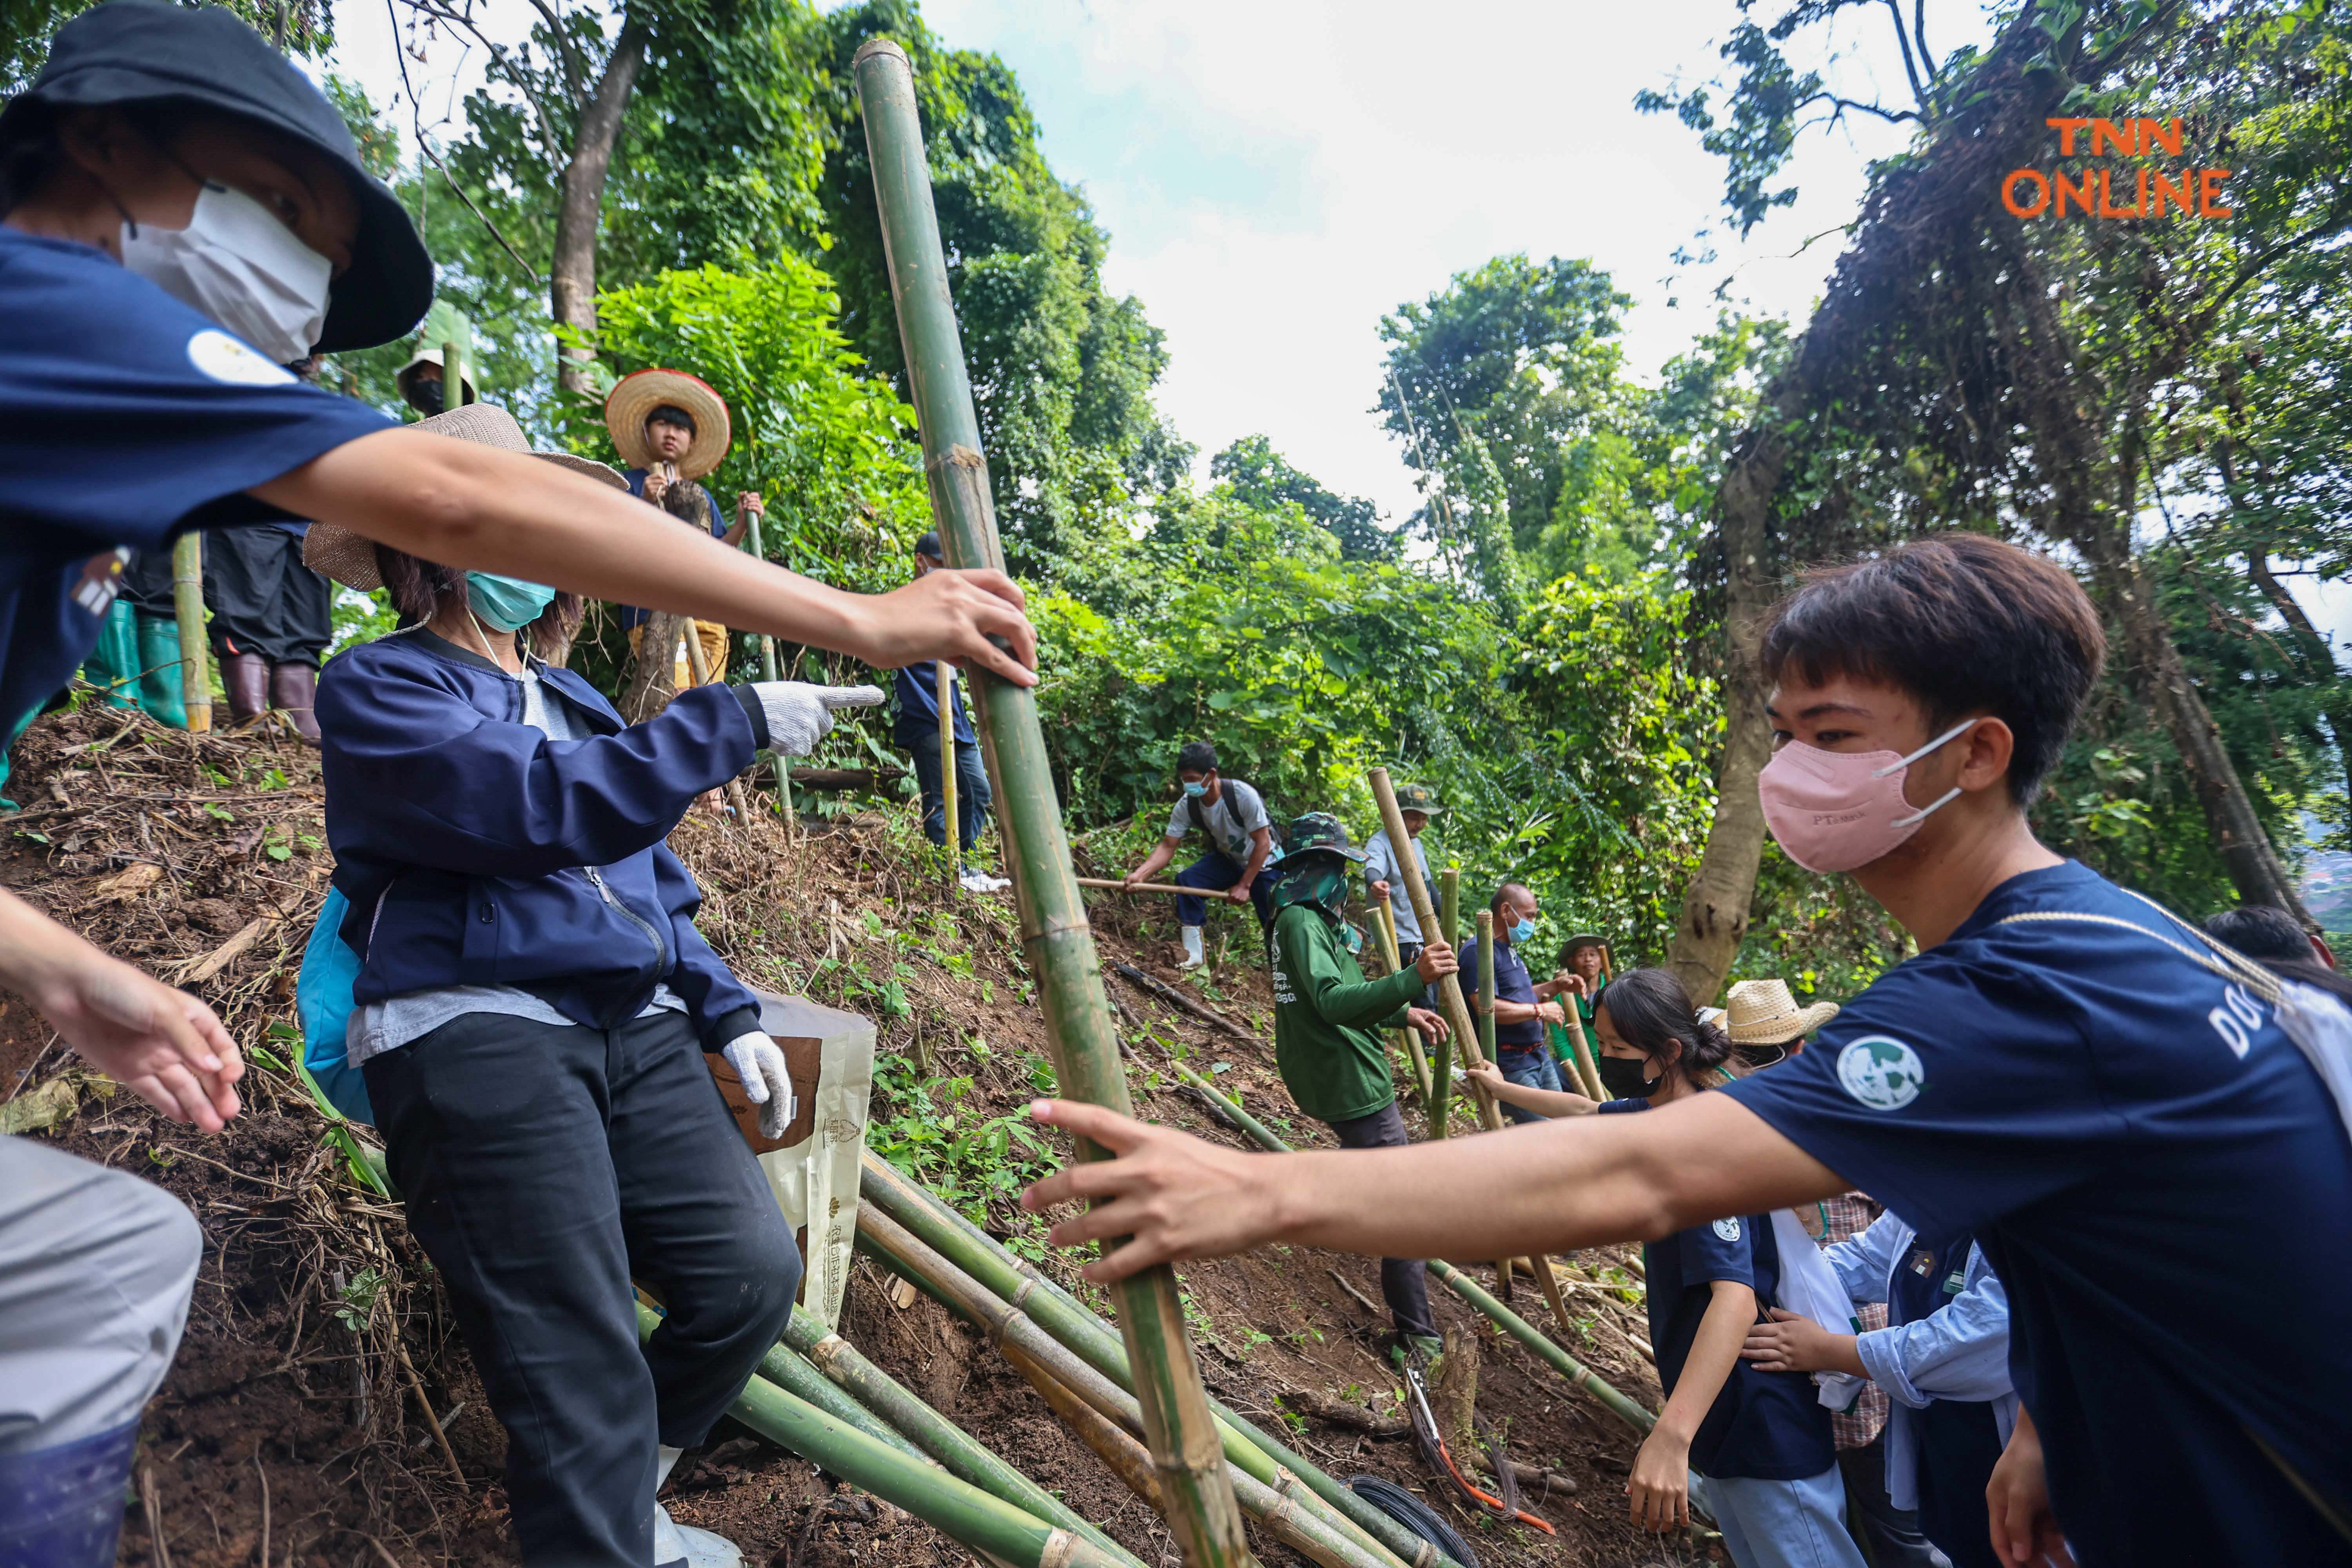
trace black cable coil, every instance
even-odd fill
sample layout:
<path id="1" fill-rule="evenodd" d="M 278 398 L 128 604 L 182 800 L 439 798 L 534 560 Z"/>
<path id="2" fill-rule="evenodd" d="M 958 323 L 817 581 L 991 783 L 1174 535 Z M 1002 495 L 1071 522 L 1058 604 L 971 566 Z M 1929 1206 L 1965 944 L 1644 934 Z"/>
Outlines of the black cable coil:
<path id="1" fill-rule="evenodd" d="M 1419 1498 L 1402 1487 L 1371 1475 L 1358 1475 L 1345 1482 L 1349 1489 L 1465 1568 L 1482 1568 L 1482 1564 L 1465 1539 Z"/>

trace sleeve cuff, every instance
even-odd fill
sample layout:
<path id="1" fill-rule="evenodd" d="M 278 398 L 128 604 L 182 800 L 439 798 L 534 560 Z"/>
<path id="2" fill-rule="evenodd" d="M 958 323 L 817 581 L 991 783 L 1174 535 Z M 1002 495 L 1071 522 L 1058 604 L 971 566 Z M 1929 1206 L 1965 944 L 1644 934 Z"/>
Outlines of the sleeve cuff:
<path id="1" fill-rule="evenodd" d="M 742 1006 L 730 1011 L 712 1022 L 703 1034 L 703 1047 L 706 1054 L 717 1054 L 742 1035 L 761 1030 L 760 1011 L 756 1006 Z"/>
<path id="2" fill-rule="evenodd" d="M 751 728 L 755 750 L 770 749 L 770 728 L 765 707 L 753 685 L 738 685 L 730 689 L 740 705 Z"/>
<path id="3" fill-rule="evenodd" d="M 1856 1337 L 1856 1353 L 1873 1381 L 1896 1403 L 1912 1409 L 1924 1408 L 1932 1399 L 1919 1392 L 1904 1373 L 1898 1360 L 1899 1330 L 1892 1328 L 1864 1332 Z"/>

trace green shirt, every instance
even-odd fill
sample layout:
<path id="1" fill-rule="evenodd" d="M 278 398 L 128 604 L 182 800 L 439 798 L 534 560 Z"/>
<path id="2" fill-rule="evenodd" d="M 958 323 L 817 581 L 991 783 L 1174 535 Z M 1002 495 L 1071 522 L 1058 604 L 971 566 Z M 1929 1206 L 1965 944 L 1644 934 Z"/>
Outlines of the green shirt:
<path id="1" fill-rule="evenodd" d="M 1573 1062 L 1576 1058 L 1576 1052 L 1570 1031 L 1562 1025 L 1548 1024 L 1546 1027 L 1553 1055 L 1561 1062 Z M 1559 1000 L 1574 1003 L 1582 1025 L 1587 1047 L 1591 1049 L 1593 1039 L 1592 1023 L 1593 1010 L 1591 1002 L 1586 997 L 1571 993 L 1563 993 Z"/>
<path id="2" fill-rule="evenodd" d="M 1395 1098 L 1389 1058 L 1379 1029 L 1403 1026 L 1405 1008 L 1421 994 L 1422 983 L 1411 967 L 1377 981 L 1367 981 L 1344 944 L 1337 921 L 1318 907 L 1297 904 L 1280 910 L 1274 924 L 1272 984 L 1276 1001 L 1276 1049 L 1278 1070 L 1301 1111 L 1320 1121 L 1339 1122 L 1373 1114 L 1391 1104 Z"/>

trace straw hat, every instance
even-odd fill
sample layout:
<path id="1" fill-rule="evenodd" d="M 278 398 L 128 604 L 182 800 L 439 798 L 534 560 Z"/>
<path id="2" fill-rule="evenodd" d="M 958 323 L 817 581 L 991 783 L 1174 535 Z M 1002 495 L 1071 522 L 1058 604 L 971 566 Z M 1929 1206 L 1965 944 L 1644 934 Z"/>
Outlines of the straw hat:
<path id="1" fill-rule="evenodd" d="M 1836 1004 L 1820 1003 L 1800 1010 L 1786 983 L 1778 979 L 1746 981 L 1732 987 L 1727 997 L 1727 1033 L 1735 1044 L 1785 1044 L 1817 1029 L 1838 1015 L 1841 1009 Z"/>
<path id="2" fill-rule="evenodd" d="M 626 465 L 649 468 L 656 459 L 646 439 L 646 417 L 662 405 L 675 406 L 688 414 L 695 426 L 693 439 L 677 465 L 680 478 L 697 480 L 717 469 L 731 445 L 731 425 L 726 403 L 714 389 L 696 376 L 673 369 L 655 368 L 637 371 L 618 380 L 604 405 L 605 422 L 614 447 Z"/>
<path id="3" fill-rule="evenodd" d="M 513 452 L 527 453 L 625 491 L 627 480 L 607 465 L 563 452 L 535 450 L 510 413 L 496 405 L 478 403 L 464 405 L 417 422 L 414 428 L 433 431 L 447 437 Z M 373 542 L 340 525 L 313 521 L 305 539 L 303 559 L 306 566 L 346 586 L 367 592 L 383 585 Z"/>
<path id="4" fill-rule="evenodd" d="M 395 386 L 404 400 L 410 398 L 418 368 L 428 363 L 438 369 L 445 368 L 443 350 L 437 348 L 419 349 L 395 374 Z M 469 373 L 463 379 L 467 395 L 478 397 L 479 394 L 472 376 Z"/>

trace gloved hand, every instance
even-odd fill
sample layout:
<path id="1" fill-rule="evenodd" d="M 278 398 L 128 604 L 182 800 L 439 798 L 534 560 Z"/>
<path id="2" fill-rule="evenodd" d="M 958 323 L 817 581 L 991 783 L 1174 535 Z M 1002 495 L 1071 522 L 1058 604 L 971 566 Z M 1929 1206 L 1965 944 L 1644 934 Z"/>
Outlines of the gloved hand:
<path id="1" fill-rule="evenodd" d="M 835 710 L 879 705 L 885 699 L 885 691 L 876 686 L 830 687 L 797 682 L 753 682 L 752 689 L 763 709 L 769 730 L 769 750 L 781 756 L 808 755 L 833 727 Z"/>
<path id="2" fill-rule="evenodd" d="M 722 1047 L 722 1056 L 735 1070 L 751 1102 L 761 1109 L 760 1126 L 762 1137 L 779 1140 L 796 1116 L 797 1106 L 782 1049 L 764 1032 L 754 1031 L 741 1035 Z"/>

